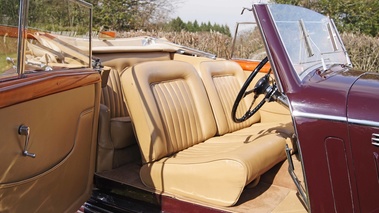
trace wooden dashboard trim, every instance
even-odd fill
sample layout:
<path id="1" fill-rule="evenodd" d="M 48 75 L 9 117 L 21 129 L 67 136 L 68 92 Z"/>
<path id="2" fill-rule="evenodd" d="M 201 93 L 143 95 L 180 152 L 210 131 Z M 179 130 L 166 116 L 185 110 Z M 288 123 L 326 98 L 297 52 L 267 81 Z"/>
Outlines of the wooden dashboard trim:
<path id="1" fill-rule="evenodd" d="M 12 26 L 10 26 L 0 25 L 0 36 L 4 36 L 14 38 L 18 38 L 18 27 Z M 36 30 L 34 29 L 28 29 L 25 31 L 29 34 L 31 34 L 39 31 Z M 28 39 L 32 39 L 34 37 L 29 37 L 28 35 Z"/>
<path id="2" fill-rule="evenodd" d="M 65 91 L 72 89 L 97 83 L 101 81 L 101 78 L 99 73 L 90 69 L 79 69 L 81 70 L 67 71 L 60 71 L 42 72 L 27 74 L 25 74 L 23 78 L 14 79 L 0 83 L 0 108 L 7 107 L 19 103 L 31 100 L 53 94 L 60 92 Z"/>
<path id="3" fill-rule="evenodd" d="M 251 61 L 245 60 L 233 59 L 233 61 L 239 64 L 244 71 L 253 71 L 260 62 L 261 61 Z M 271 68 L 269 61 L 260 71 L 260 72 L 267 73 Z"/>

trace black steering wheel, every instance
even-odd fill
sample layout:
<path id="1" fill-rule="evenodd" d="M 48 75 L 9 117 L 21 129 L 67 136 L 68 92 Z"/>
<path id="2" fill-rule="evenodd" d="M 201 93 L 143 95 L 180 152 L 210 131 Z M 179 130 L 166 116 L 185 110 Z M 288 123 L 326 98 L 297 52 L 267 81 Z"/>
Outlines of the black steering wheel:
<path id="1" fill-rule="evenodd" d="M 249 76 L 244 84 L 240 90 L 233 105 L 232 111 L 231 115 L 234 122 L 238 123 L 242 122 L 246 120 L 252 116 L 263 106 L 265 102 L 273 101 L 273 95 L 278 92 L 276 85 L 270 79 L 270 74 L 271 70 L 264 76 L 258 81 L 252 90 L 246 91 L 248 87 L 254 78 L 257 74 L 269 60 L 266 56 L 257 66 L 254 70 Z M 254 92 L 254 99 L 249 108 L 242 117 L 238 118 L 236 116 L 236 112 L 240 102 L 245 97 Z M 264 99 L 252 109 L 253 105 L 260 94 L 265 94 Z"/>

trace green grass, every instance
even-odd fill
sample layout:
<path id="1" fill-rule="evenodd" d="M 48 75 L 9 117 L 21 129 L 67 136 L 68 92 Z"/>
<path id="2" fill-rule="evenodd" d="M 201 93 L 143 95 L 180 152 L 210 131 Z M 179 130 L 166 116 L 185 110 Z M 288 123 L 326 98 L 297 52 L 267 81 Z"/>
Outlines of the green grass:
<path id="1" fill-rule="evenodd" d="M 6 61 L 7 56 L 8 57 L 13 58 L 16 62 L 17 53 L 13 53 L 9 54 L 0 53 L 0 74 L 1 74 L 5 71 L 10 69 L 11 67 L 12 69 L 13 64 L 10 63 Z"/>

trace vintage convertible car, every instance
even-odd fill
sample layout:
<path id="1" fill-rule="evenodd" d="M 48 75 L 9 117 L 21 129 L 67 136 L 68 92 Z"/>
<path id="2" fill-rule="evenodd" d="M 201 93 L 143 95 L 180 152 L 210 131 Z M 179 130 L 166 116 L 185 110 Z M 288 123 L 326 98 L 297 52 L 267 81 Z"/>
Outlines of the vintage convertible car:
<path id="1" fill-rule="evenodd" d="M 379 211 L 379 114 L 375 112 L 379 103 L 379 74 L 360 71 L 353 68 L 338 32 L 332 20 L 327 17 L 304 8 L 277 4 L 255 4 L 245 12 L 253 13 L 257 24 L 253 31 L 261 34 L 265 51 L 248 59 L 241 59 L 236 55 L 231 59 L 222 59 L 208 53 L 171 43 L 165 40 L 148 37 L 114 39 L 111 32 L 101 32 L 97 38 L 92 32 L 92 5 L 78 0 L 20 1 L 16 4 L 5 2 L 2 6 L 0 64 L 0 115 L 1 121 L 0 212 L 74 212 L 81 208 L 86 212 L 373 212 Z"/>

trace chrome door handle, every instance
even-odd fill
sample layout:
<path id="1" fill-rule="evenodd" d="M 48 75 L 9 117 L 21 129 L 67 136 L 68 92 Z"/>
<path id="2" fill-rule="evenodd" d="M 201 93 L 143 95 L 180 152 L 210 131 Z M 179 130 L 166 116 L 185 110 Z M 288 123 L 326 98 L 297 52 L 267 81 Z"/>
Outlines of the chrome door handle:
<path id="1" fill-rule="evenodd" d="M 18 134 L 21 135 L 27 136 L 26 137 L 25 142 L 24 149 L 22 153 L 25 157 L 30 157 L 35 158 L 36 156 L 37 155 L 33 153 L 29 153 L 27 149 L 28 149 L 28 145 L 30 136 L 30 128 L 28 126 L 24 125 L 20 125 L 18 130 Z"/>
<path id="2" fill-rule="evenodd" d="M 379 147 L 379 134 L 373 133 L 372 136 L 372 140 L 371 138 L 372 144 L 372 145 L 377 146 Z"/>

